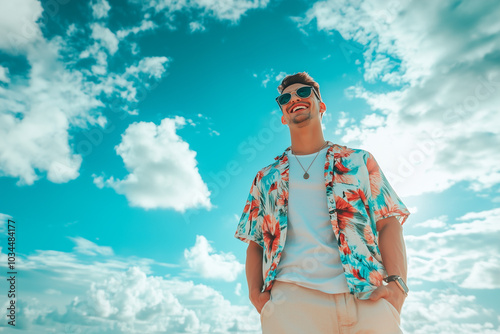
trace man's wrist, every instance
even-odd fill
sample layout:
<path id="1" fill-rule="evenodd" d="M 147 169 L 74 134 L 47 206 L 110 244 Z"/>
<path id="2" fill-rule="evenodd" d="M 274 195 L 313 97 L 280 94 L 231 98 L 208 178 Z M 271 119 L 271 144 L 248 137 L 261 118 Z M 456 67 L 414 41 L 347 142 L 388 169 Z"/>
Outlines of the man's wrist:
<path id="1" fill-rule="evenodd" d="M 250 300 L 252 300 L 257 299 L 260 293 L 261 293 L 259 289 L 254 289 L 249 292 L 249 296 Z"/>
<path id="2" fill-rule="evenodd" d="M 395 281 L 390 281 L 386 286 L 390 288 L 392 290 L 396 291 L 396 293 L 398 296 L 402 296 L 406 298 L 407 296 L 407 294 L 399 287 Z"/>
<path id="3" fill-rule="evenodd" d="M 392 288 L 396 288 L 400 290 L 403 295 L 407 296 L 409 290 L 406 284 L 401 276 L 397 275 L 389 275 L 382 280 L 387 283 L 387 285 L 391 287 Z"/>

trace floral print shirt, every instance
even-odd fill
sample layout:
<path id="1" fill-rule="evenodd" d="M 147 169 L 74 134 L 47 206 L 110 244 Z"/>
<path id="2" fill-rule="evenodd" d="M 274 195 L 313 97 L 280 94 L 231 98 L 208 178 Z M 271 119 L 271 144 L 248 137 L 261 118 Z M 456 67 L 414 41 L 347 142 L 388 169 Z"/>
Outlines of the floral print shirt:
<path id="1" fill-rule="evenodd" d="M 350 292 L 360 299 L 369 299 L 371 292 L 383 284 L 382 279 L 387 276 L 378 245 L 378 233 L 376 229 L 376 222 L 384 218 L 395 216 L 403 225 L 410 213 L 391 186 L 371 153 L 365 150 L 349 148 L 328 142 L 329 147 L 326 153 L 324 171 L 328 210 L 331 223 L 338 245 L 341 260 Z M 263 286 L 261 292 L 271 290 L 276 277 L 276 270 L 286 243 L 289 184 L 289 162 L 286 152 L 291 149 L 288 147 L 283 154 L 276 157 L 276 161 L 260 170 L 253 180 L 248 198 L 234 236 L 247 243 L 253 241 L 263 247 Z"/>

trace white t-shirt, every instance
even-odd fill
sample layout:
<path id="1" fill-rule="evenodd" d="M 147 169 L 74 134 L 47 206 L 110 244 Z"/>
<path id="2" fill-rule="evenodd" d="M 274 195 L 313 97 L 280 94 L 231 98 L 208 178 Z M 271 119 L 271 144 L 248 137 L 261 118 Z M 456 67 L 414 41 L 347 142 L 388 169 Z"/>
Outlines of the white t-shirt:
<path id="1" fill-rule="evenodd" d="M 319 154 L 297 155 L 292 154 L 291 149 L 287 151 L 289 162 L 289 188 L 287 236 L 282 256 L 277 268 L 276 280 L 291 282 L 327 293 L 340 293 L 349 292 L 340 257 L 337 241 L 329 219 L 324 173 L 324 169 L 327 147 L 321 150 Z M 308 170 L 309 178 L 303 179 L 304 170 Z M 304 169 L 303 170 L 296 159 L 298 158 Z M 315 157 L 314 163 L 308 168 Z"/>

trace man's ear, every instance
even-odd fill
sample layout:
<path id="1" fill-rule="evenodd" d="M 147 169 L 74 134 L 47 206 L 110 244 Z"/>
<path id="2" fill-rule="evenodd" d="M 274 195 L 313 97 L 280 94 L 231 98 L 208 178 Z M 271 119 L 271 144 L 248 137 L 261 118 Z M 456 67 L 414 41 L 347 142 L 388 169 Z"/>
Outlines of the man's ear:
<path id="1" fill-rule="evenodd" d="M 325 103 L 324 102 L 320 102 L 319 106 L 320 108 L 320 112 L 324 113 L 324 111 L 325 113 L 327 108 Z"/>
<path id="2" fill-rule="evenodd" d="M 286 118 L 285 120 L 284 115 L 282 115 L 281 118 L 282 125 L 283 123 L 284 125 L 288 123 L 286 123 Z"/>

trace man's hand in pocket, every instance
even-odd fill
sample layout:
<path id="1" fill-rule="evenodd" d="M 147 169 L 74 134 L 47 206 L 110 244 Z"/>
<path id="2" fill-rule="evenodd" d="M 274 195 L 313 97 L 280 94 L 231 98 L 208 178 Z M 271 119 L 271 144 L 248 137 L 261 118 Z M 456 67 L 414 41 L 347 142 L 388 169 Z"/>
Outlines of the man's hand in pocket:
<path id="1" fill-rule="evenodd" d="M 263 307 L 266 303 L 266 302 L 270 300 L 270 292 L 268 291 L 264 291 L 266 292 L 259 292 L 250 297 L 250 300 L 259 313 L 260 314 Z"/>

